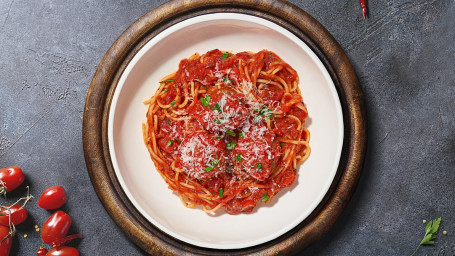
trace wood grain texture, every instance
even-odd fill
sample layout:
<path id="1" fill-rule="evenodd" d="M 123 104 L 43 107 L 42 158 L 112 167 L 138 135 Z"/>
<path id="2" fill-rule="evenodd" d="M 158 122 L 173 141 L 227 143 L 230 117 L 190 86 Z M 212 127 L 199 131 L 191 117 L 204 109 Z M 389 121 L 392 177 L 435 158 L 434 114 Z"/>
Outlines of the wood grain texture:
<path id="1" fill-rule="evenodd" d="M 83 124 L 83 140 L 86 163 L 93 186 L 104 206 L 117 225 L 139 246 L 152 255 L 224 255 L 228 253 L 232 255 L 292 255 L 299 252 L 318 239 L 330 229 L 350 200 L 361 174 L 366 148 L 366 116 L 363 95 L 352 65 L 341 47 L 322 25 L 305 12 L 292 4 L 281 1 L 264 0 L 258 1 L 254 0 L 208 1 L 198 0 L 192 1 L 176 0 L 165 4 L 151 11 L 132 24 L 114 43 L 105 55 L 98 67 L 87 95 Z M 344 119 L 345 135 L 341 160 L 336 177 L 328 193 L 316 209 L 308 218 L 293 229 L 275 240 L 256 246 L 238 250 L 217 250 L 198 247 L 179 241 L 160 231 L 147 221 L 133 206 L 124 193 L 115 175 L 110 159 L 107 135 L 107 120 L 112 96 L 122 72 L 134 56 L 149 40 L 168 27 L 181 21 L 199 15 L 220 12 L 234 12 L 252 15 L 266 19 L 285 27 L 308 45 L 319 57 L 329 72 L 335 84 L 341 101 Z"/>

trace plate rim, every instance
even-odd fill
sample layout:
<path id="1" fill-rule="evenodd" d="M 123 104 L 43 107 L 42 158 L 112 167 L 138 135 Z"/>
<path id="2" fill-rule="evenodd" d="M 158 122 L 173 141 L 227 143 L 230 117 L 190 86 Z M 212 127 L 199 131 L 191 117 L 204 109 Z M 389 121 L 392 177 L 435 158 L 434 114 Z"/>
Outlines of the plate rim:
<path id="1" fill-rule="evenodd" d="M 302 41 L 293 34 L 276 24 L 262 18 L 255 16 L 237 13 L 213 13 L 198 16 L 187 19 L 166 29 L 145 44 L 132 59 L 123 72 L 117 84 L 110 106 L 108 122 L 108 133 L 110 156 L 116 176 L 124 192 L 135 207 L 145 218 L 160 230 L 184 242 L 205 248 L 222 249 L 239 249 L 250 247 L 270 241 L 286 233 L 307 218 L 319 204 L 326 195 L 332 184 L 338 168 L 343 143 L 344 127 L 340 100 L 332 79 L 317 55 Z M 320 187 L 321 191 L 317 197 L 312 197 L 314 201 L 294 219 L 289 219 L 287 224 L 272 232 L 263 233 L 255 239 L 224 243 L 222 238 L 219 243 L 214 241 L 210 242 L 203 239 L 199 239 L 181 233 L 156 218 L 154 214 L 149 214 L 132 194 L 135 186 L 128 186 L 125 179 L 126 175 L 120 167 L 120 162 L 127 161 L 115 152 L 123 148 L 113 136 L 121 130 L 115 123 L 124 122 L 116 119 L 124 120 L 126 114 L 117 115 L 119 109 L 123 114 L 123 104 L 118 103 L 124 91 L 133 92 L 126 83 L 137 64 L 160 40 L 176 33 L 190 29 L 194 26 L 210 26 L 214 24 L 225 25 L 233 21 L 240 27 L 256 26 L 273 31 L 287 38 L 312 59 L 312 63 L 320 70 L 322 76 L 327 80 L 330 98 L 333 98 L 336 115 L 335 122 L 340 126 L 335 131 L 338 139 L 333 142 L 335 152 L 333 156 L 335 161 L 331 162 L 331 167 L 326 167 L 326 171 L 330 169 L 328 179 L 324 179 Z M 316 107 L 308 105 L 308 98 L 303 96 L 309 109 Z M 301 173 L 298 178 L 300 182 L 306 175 Z M 144 109 L 140 99 L 135 100 Z M 139 128 L 136 119 L 135 131 Z M 310 133 L 313 141 L 315 133 Z M 152 163 L 148 153 L 146 158 Z M 206 233 L 209 237 L 216 234 Z M 224 236 L 228 241 L 232 237 Z M 178 65 L 179 58 L 173 66 Z M 141 136 L 140 143 L 142 147 L 143 142 Z M 261 217 L 253 214 L 254 218 Z M 177 199 L 178 206 L 182 206 Z M 197 50 L 204 52 L 206 50 L 199 49 Z M 157 172 L 158 179 L 162 181 Z M 280 56 L 284 56 L 277 50 Z M 281 210 L 279 214 L 285 214 Z M 312 127 L 309 132 L 316 128 Z M 312 154 L 317 152 L 312 150 Z M 168 220 L 164 222 L 174 222 Z M 168 188 L 165 188 L 168 193 Z"/>
<path id="2" fill-rule="evenodd" d="M 366 148 L 366 115 L 363 96 L 356 74 L 349 60 L 341 47 L 325 28 L 307 13 L 292 4 L 282 1 L 260 0 L 236 0 L 227 2 L 220 0 L 207 2 L 203 0 L 188 1 L 174 0 L 152 10 L 139 19 L 123 32 L 106 53 L 98 67 L 91 83 L 87 96 L 83 121 L 83 146 L 87 168 L 94 188 L 103 205 L 111 217 L 133 242 L 150 254 L 172 255 L 187 254 L 206 254 L 217 255 L 227 251 L 232 255 L 251 254 L 269 255 L 277 253 L 292 254 L 299 252 L 318 239 L 329 230 L 346 206 L 354 191 L 362 171 Z M 322 201 L 312 214 L 292 230 L 273 240 L 263 244 L 236 250 L 202 248 L 177 240 L 156 228 L 139 213 L 129 201 L 118 182 L 110 160 L 109 146 L 107 140 L 107 127 L 110 105 L 115 88 L 123 71 L 133 57 L 148 41 L 167 27 L 192 17 L 216 12 L 233 12 L 252 15 L 271 21 L 290 31 L 307 44 L 320 59 L 331 76 L 337 90 L 342 108 L 344 123 L 344 137 L 343 148 L 337 173 L 331 187 Z"/>

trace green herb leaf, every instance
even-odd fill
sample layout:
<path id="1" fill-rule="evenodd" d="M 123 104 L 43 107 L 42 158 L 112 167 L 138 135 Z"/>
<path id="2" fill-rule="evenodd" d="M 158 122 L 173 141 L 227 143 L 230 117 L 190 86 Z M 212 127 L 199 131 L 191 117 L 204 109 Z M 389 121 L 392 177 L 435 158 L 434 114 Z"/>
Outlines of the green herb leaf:
<path id="1" fill-rule="evenodd" d="M 223 83 L 227 84 L 230 83 L 232 84 L 234 81 L 233 79 L 230 79 L 226 77 L 223 77 Z"/>
<path id="2" fill-rule="evenodd" d="M 219 197 L 223 197 L 223 192 L 224 194 L 223 188 L 220 188 L 219 191 Z"/>
<path id="3" fill-rule="evenodd" d="M 262 170 L 262 163 L 258 163 L 260 164 L 257 164 L 257 169 Z"/>
<path id="4" fill-rule="evenodd" d="M 231 142 L 226 145 L 228 146 L 226 146 L 228 150 L 230 150 L 234 149 L 236 145 L 235 141 L 231 141 Z"/>
<path id="5" fill-rule="evenodd" d="M 171 122 L 168 118 L 167 123 L 168 124 L 172 123 Z"/>
<path id="6" fill-rule="evenodd" d="M 219 136 L 216 137 L 217 140 L 221 140 L 221 137 Z"/>
<path id="7" fill-rule="evenodd" d="M 284 146 L 284 142 L 280 142 L 280 146 L 283 147 Z"/>
<path id="8" fill-rule="evenodd" d="M 173 79 L 166 79 L 168 80 L 161 81 L 158 83 L 162 83 L 171 82 L 175 80 Z"/>
<path id="9" fill-rule="evenodd" d="M 204 96 L 206 97 L 200 99 L 202 105 L 208 107 L 209 105 L 210 100 L 211 100 L 210 96 L 206 95 L 208 96 Z"/>
<path id="10" fill-rule="evenodd" d="M 222 59 L 225 60 L 228 58 L 229 54 L 230 53 L 226 52 L 222 55 Z"/>
<path id="11" fill-rule="evenodd" d="M 212 161 L 209 166 L 205 167 L 204 170 L 206 172 L 208 172 L 214 169 L 216 166 L 217 165 L 219 164 L 219 160 L 216 159 Z"/>
<path id="12" fill-rule="evenodd" d="M 268 200 L 269 199 L 269 195 L 265 192 L 262 198 L 261 199 L 262 202 L 264 202 Z"/>
<path id="13" fill-rule="evenodd" d="M 236 155 L 236 157 L 237 161 L 241 162 L 242 160 L 242 156 L 240 154 Z"/>
<path id="14" fill-rule="evenodd" d="M 230 83 L 231 84 L 235 83 L 234 82 L 234 80 L 226 77 L 223 77 L 223 83 L 228 84 Z"/>
<path id="15" fill-rule="evenodd" d="M 216 110 L 220 112 L 221 113 L 222 113 L 222 109 L 221 111 L 220 107 L 218 103 L 214 105 L 212 109 L 212 110 Z"/>
<path id="16" fill-rule="evenodd" d="M 239 137 L 244 138 L 244 136 L 243 132 L 240 132 L 238 133 Z"/>
<path id="17" fill-rule="evenodd" d="M 270 57 L 268 58 L 272 58 L 273 56 L 273 54 L 271 52 L 268 56 Z"/>
<path id="18" fill-rule="evenodd" d="M 265 64 L 264 59 L 261 59 L 262 63 Z"/>
<path id="19" fill-rule="evenodd" d="M 163 89 L 164 92 L 168 92 L 168 89 L 164 88 L 166 89 Z"/>
<path id="20" fill-rule="evenodd" d="M 236 135 L 236 133 L 232 131 L 231 131 L 228 129 L 227 128 L 225 132 L 227 132 L 225 133 L 233 137 L 237 136 Z"/>
<path id="21" fill-rule="evenodd" d="M 174 141 L 173 140 L 169 140 L 168 142 L 167 140 L 167 145 L 170 146 L 172 146 Z"/>
<path id="22" fill-rule="evenodd" d="M 426 225 L 425 230 L 425 235 L 424 237 L 417 248 L 415 250 L 411 256 L 415 254 L 422 244 L 423 245 L 429 245 L 434 244 L 434 241 L 432 241 L 436 238 L 436 234 L 439 228 L 440 223 L 441 221 L 441 217 L 438 218 L 433 220 L 432 220 Z"/>
<path id="23" fill-rule="evenodd" d="M 170 105 L 174 105 L 175 104 L 175 100 L 173 100 L 170 104 Z"/>
<path id="24" fill-rule="evenodd" d="M 176 139 L 174 140 L 180 143 L 181 142 L 180 139 L 176 138 L 178 139 Z"/>

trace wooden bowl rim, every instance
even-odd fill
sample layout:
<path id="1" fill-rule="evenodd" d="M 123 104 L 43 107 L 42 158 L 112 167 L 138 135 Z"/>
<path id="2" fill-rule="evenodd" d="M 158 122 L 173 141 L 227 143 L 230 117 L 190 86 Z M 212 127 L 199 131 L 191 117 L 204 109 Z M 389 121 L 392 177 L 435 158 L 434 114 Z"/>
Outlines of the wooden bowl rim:
<path id="1" fill-rule="evenodd" d="M 83 121 L 83 144 L 86 164 L 94 189 L 110 216 L 129 238 L 145 251 L 153 255 L 223 255 L 227 253 L 234 255 L 257 255 L 296 254 L 320 238 L 331 228 L 350 200 L 360 177 L 365 156 L 367 139 L 366 130 L 366 115 L 363 94 L 353 67 L 342 48 L 324 27 L 311 16 L 299 8 L 285 1 L 261 0 L 233 0 L 229 1 L 217 0 L 210 1 L 200 0 L 189 1 L 174 0 L 157 7 L 144 15 L 123 32 L 106 53 L 99 65 L 93 78 L 87 96 Z M 157 34 L 168 27 L 181 21 L 199 15 L 219 12 L 232 12 L 252 15 L 269 20 L 289 30 L 308 45 L 317 55 L 330 73 L 336 87 L 342 106 L 345 131 L 344 136 L 343 149 L 337 174 L 331 187 L 322 201 L 309 217 L 289 232 L 269 242 L 252 247 L 233 250 L 222 250 L 202 248 L 179 241 L 158 229 L 146 220 L 135 208 L 125 195 L 117 179 L 111 163 L 107 135 L 107 124 L 111 100 L 121 74 L 129 62 L 142 46 Z"/>

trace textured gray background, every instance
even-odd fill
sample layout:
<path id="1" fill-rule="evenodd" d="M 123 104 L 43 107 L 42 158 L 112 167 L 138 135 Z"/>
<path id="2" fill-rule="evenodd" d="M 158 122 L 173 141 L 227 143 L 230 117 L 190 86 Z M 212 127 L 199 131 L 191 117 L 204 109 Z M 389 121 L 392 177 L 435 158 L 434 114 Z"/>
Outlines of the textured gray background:
<path id="1" fill-rule="evenodd" d="M 410 255 L 425 234 L 423 220 L 442 216 L 441 230 L 447 230 L 449 235 L 443 236 L 440 231 L 435 246 L 423 246 L 417 255 L 455 255 L 455 117 L 455 0 L 369 0 L 370 18 L 364 22 L 358 0 L 327 0 L 323 1 L 292 1 L 321 22 L 343 47 L 354 65 L 365 94 L 369 126 L 369 146 L 364 172 L 352 201 L 330 232 L 300 255 Z M 0 0 L 0 167 L 20 165 L 26 174 L 32 193 L 37 196 L 48 186 L 62 184 L 69 192 L 69 200 L 64 208 L 73 218 L 72 232 L 80 232 L 87 238 L 75 244 L 83 255 L 146 255 L 143 251 L 132 243 L 114 223 L 103 208 L 91 185 L 84 162 L 81 133 L 84 102 L 91 79 L 102 57 L 121 32 L 142 15 L 165 1 L 30 0 Z M 18 235 L 14 240 L 12 255 L 33 255 L 42 243 L 33 225 L 41 225 L 50 213 L 37 207 L 36 200 L 27 207 L 31 215 L 26 223 L 18 227 Z M 24 187 L 9 195 L 8 203 L 25 192 Z"/>

